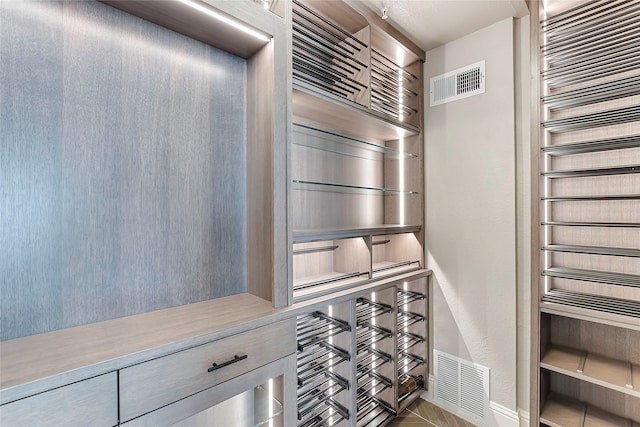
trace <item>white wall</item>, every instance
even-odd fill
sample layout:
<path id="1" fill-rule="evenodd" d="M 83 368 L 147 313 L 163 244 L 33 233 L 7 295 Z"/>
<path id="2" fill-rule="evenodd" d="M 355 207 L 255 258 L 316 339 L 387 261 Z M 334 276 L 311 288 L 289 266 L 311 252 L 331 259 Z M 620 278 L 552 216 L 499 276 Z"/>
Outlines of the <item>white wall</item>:
<path id="1" fill-rule="evenodd" d="M 521 125 L 528 122 L 527 111 L 523 111 L 523 89 L 518 75 L 518 91 L 516 87 L 515 68 L 521 65 L 520 43 L 528 43 L 528 25 L 510 18 L 428 52 L 424 71 L 425 83 L 426 230 L 427 266 L 433 270 L 431 338 L 433 348 L 490 367 L 490 401 L 515 413 L 523 400 L 517 396 L 528 389 L 526 385 L 518 386 L 517 374 L 528 378 L 527 370 L 518 369 L 518 343 L 526 343 L 527 325 L 518 326 L 518 318 L 525 319 L 526 303 L 527 235 L 520 233 L 528 227 L 526 210 L 528 179 L 522 166 L 527 160 L 521 148 L 516 150 L 517 144 L 527 144 L 527 131 Z M 486 93 L 432 108 L 428 106 L 428 84 L 429 78 L 481 60 L 486 60 Z M 518 291 L 517 281 L 523 283 Z"/>

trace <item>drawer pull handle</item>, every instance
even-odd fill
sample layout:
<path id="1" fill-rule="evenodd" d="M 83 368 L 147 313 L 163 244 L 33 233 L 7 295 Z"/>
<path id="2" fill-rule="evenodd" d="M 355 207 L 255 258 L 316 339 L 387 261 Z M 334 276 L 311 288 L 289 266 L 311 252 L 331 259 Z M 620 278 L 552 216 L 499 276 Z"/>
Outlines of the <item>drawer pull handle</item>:
<path id="1" fill-rule="evenodd" d="M 219 364 L 214 362 L 210 368 L 208 368 L 208 372 L 211 372 L 227 366 L 248 358 L 249 357 L 245 354 L 240 354 L 242 355 L 234 355 L 234 358 L 227 361 Z"/>

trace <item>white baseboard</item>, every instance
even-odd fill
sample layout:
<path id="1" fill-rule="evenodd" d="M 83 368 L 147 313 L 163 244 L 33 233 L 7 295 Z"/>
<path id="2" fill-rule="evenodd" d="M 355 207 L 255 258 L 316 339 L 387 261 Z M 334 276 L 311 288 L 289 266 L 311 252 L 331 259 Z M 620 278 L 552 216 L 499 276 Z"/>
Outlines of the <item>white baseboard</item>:
<path id="1" fill-rule="evenodd" d="M 521 409 L 516 412 L 497 403 L 490 401 L 489 406 L 490 413 L 489 417 L 490 423 L 488 427 L 529 427 L 529 413 Z M 433 396 L 433 376 L 429 375 L 428 390 L 422 393 L 421 398 L 454 414 L 459 417 L 464 419 L 469 422 L 474 423 L 477 422 L 456 411 L 456 408 L 445 406 L 438 402 L 434 401 Z"/>
<path id="2" fill-rule="evenodd" d="M 530 423 L 529 412 L 522 409 L 518 409 L 518 413 L 520 421 L 520 427 L 529 427 Z"/>

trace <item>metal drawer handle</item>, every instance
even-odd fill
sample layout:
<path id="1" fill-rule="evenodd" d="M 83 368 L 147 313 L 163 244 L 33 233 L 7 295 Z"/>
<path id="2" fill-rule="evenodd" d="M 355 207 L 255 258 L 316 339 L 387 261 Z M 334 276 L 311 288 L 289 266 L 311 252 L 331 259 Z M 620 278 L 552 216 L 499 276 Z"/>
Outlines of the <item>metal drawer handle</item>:
<path id="1" fill-rule="evenodd" d="M 242 354 L 238 355 L 234 355 L 234 358 L 227 361 L 219 364 L 214 362 L 210 368 L 208 368 L 208 372 L 211 372 L 227 366 L 248 358 L 249 357 L 245 354 Z"/>

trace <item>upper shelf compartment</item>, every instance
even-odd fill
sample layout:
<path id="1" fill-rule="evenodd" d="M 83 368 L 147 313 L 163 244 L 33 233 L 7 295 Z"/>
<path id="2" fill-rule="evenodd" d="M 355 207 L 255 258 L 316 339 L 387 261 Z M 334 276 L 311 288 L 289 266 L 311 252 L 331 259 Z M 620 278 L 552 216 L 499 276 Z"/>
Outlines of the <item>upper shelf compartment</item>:
<path id="1" fill-rule="evenodd" d="M 292 8 L 294 108 L 296 118 L 312 120 L 316 125 L 336 122 L 347 128 L 355 121 L 362 123 L 363 131 L 362 137 L 391 140 L 419 133 L 421 125 L 421 107 L 422 99 L 421 64 L 424 60 L 424 53 L 416 46 L 395 30 L 388 32 L 391 28 L 374 13 L 357 2 L 325 2 L 314 0 L 294 0 Z"/>
<path id="2" fill-rule="evenodd" d="M 308 2 L 304 3 L 294 0 L 292 4 L 292 25 L 293 77 L 302 86 L 329 93 L 338 97 L 366 106 L 368 102 L 369 80 L 369 23 L 342 2 Z"/>
<path id="3" fill-rule="evenodd" d="M 274 30 L 272 22 L 268 19 L 260 19 L 264 12 L 258 4 L 247 2 L 215 2 L 215 8 L 208 2 L 196 0 L 177 0 L 173 1 L 159 0 L 133 0 L 129 1 L 115 0 L 100 0 L 104 3 L 121 10 L 202 42 L 246 59 L 252 56 L 271 40 Z M 217 22 L 223 25 L 212 25 L 212 19 Z M 252 22 L 252 27 L 244 22 Z"/>

